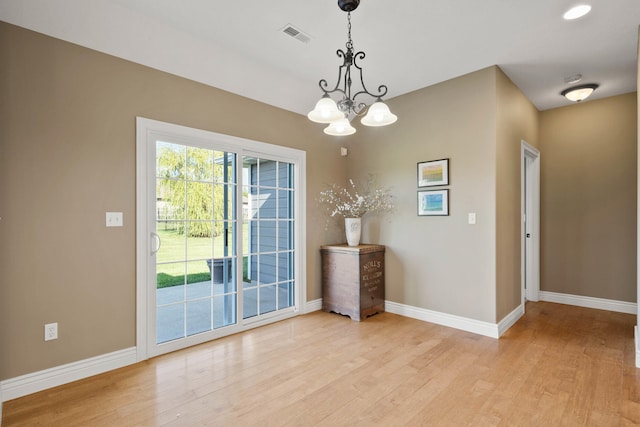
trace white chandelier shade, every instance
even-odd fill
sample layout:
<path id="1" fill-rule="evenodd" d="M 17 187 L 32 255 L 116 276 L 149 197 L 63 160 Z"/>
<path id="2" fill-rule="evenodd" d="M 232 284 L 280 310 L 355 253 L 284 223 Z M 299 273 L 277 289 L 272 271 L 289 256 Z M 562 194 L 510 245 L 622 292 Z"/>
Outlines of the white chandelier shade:
<path id="1" fill-rule="evenodd" d="M 356 131 L 356 129 L 352 127 L 349 121 L 345 116 L 343 118 L 332 122 L 328 127 L 324 129 L 324 133 L 329 135 L 336 136 L 344 136 L 354 134 Z"/>
<path id="2" fill-rule="evenodd" d="M 390 112 L 389 108 L 386 104 L 381 101 L 377 101 L 370 106 L 368 110 L 366 115 L 360 120 L 363 125 L 376 127 L 379 126 L 385 126 L 393 123 L 397 121 L 397 116 Z"/>
<path id="3" fill-rule="evenodd" d="M 318 123 L 330 123 L 334 121 L 339 120 L 345 117 L 344 113 L 339 110 L 337 105 L 334 100 L 327 96 L 324 96 L 317 102 L 315 108 L 308 114 L 308 118 L 312 121 Z"/>

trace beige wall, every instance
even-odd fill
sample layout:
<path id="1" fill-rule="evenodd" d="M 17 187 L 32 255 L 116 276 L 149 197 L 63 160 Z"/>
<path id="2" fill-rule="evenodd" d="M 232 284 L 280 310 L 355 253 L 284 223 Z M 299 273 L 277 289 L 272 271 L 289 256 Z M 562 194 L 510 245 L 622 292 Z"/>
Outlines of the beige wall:
<path id="1" fill-rule="evenodd" d="M 486 69 L 398 97 L 389 102 L 390 107 L 399 118 L 396 124 L 382 128 L 368 128 L 359 125 L 348 156 L 349 176 L 362 181 L 368 172 L 376 174 L 379 180 L 392 187 L 398 209 L 391 219 L 364 218 L 363 227 L 363 242 L 386 244 L 386 296 L 389 301 L 489 322 L 495 322 L 495 188 L 496 95 L 495 91 L 496 67 Z M 450 158 L 449 217 L 417 217 L 417 162 Z M 467 225 L 467 212 L 477 212 L 477 226 Z"/>
<path id="2" fill-rule="evenodd" d="M 496 320 L 500 321 L 521 304 L 521 185 L 521 171 L 523 162 L 521 158 L 521 141 L 524 140 L 531 145 L 538 147 L 538 111 L 533 105 L 498 67 L 496 75 L 497 98 L 496 183 L 497 206 L 496 213 Z"/>
<path id="3" fill-rule="evenodd" d="M 325 182 L 346 177 L 346 159 L 339 156 L 339 144 L 303 116 L 255 102 L 235 95 L 0 22 L 0 214 L 0 380 L 130 347 L 135 345 L 135 116 L 140 116 L 306 150 L 309 208 Z M 333 242 L 322 227 L 310 220 L 307 225 L 307 299 L 321 298 L 318 246 Z M 105 229 L 105 211 L 123 211 L 124 228 Z M 43 342 L 43 325 L 48 322 L 59 322 L 59 340 Z"/>
<path id="4" fill-rule="evenodd" d="M 636 246 L 637 104 L 637 94 L 632 93 L 546 111 L 540 114 L 541 183 L 541 290 L 622 301 L 636 302 Z"/>

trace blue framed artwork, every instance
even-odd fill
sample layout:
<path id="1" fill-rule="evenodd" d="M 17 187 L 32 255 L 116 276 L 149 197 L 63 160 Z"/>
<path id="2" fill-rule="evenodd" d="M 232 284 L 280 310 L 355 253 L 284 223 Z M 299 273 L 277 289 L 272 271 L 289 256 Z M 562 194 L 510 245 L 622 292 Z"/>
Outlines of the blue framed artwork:
<path id="1" fill-rule="evenodd" d="M 418 216 L 449 216 L 448 204 L 449 205 L 448 189 L 442 190 L 430 190 L 418 191 Z"/>

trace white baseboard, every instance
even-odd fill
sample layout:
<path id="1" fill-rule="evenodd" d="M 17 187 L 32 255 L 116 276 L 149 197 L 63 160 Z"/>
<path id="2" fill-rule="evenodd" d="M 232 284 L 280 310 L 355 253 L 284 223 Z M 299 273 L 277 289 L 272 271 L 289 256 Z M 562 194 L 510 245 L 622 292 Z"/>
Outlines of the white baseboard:
<path id="1" fill-rule="evenodd" d="M 136 363 L 136 348 L 132 347 L 103 355 L 32 373 L 0 382 L 1 401 L 6 401 L 85 378 L 119 368 Z"/>
<path id="2" fill-rule="evenodd" d="M 390 301 L 385 301 L 385 310 L 388 312 L 428 322 L 461 330 L 493 338 L 499 338 L 499 325 L 458 316 L 392 302 Z"/>
<path id="3" fill-rule="evenodd" d="M 322 298 L 311 301 L 307 301 L 305 307 L 305 313 L 310 313 L 316 311 L 320 311 L 322 308 Z"/>
<path id="4" fill-rule="evenodd" d="M 539 291 L 539 300 L 544 301 L 577 306 L 617 312 L 629 314 L 637 314 L 637 303 L 612 300 L 590 297 L 550 292 L 546 291 Z"/>
<path id="5" fill-rule="evenodd" d="M 40 371 L 9 379 L 0 382 L 0 418 L 2 411 L 2 402 L 17 398 L 99 374 L 133 364 L 137 362 L 137 354 L 135 346 L 130 348 L 99 356 Z M 322 299 L 305 302 L 304 313 L 322 310 Z"/>
<path id="6" fill-rule="evenodd" d="M 521 318 L 524 314 L 524 306 L 525 305 L 521 304 L 509 314 L 502 319 L 498 324 L 498 335 L 501 336 Z"/>
<path id="7" fill-rule="evenodd" d="M 636 325 L 634 329 L 635 343 L 636 357 L 635 359 L 637 368 L 640 368 L 640 331 L 638 325 Z"/>

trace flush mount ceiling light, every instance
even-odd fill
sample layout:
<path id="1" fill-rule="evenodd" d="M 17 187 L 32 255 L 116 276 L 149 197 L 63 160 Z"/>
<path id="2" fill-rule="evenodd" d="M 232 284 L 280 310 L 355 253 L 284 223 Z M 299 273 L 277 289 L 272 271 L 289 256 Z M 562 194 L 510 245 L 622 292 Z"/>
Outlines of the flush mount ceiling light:
<path id="1" fill-rule="evenodd" d="M 600 86 L 597 84 L 586 84 L 572 87 L 565 90 L 561 92 L 561 95 L 572 101 L 577 102 L 581 102 L 592 94 L 594 90 Z"/>
<path id="2" fill-rule="evenodd" d="M 369 92 L 364 83 L 362 69 L 357 62 L 365 57 L 364 51 L 354 52 L 353 44 L 351 36 L 351 12 L 358 7 L 360 0 L 338 0 L 338 7 L 347 13 L 348 27 L 348 39 L 346 45 L 346 52 L 340 49 L 336 52 L 338 57 L 343 59 L 343 63 L 339 68 L 338 81 L 333 89 L 329 88 L 328 83 L 325 79 L 319 81 L 320 88 L 323 92 L 323 96 L 317 103 L 313 111 L 308 114 L 308 118 L 314 122 L 331 124 L 323 131 L 330 135 L 349 135 L 356 132 L 349 122 L 349 116 L 363 116 L 361 123 L 368 126 L 383 126 L 391 124 L 397 120 L 397 116 L 391 113 L 387 105 L 382 101 L 382 97 L 386 95 L 388 89 L 386 85 L 380 85 L 376 93 Z M 368 109 L 367 104 L 355 99 L 365 94 L 376 100 Z M 358 74 L 360 86 L 359 90 L 352 90 L 352 71 Z M 335 94 L 339 98 L 337 102 L 331 98 L 331 94 Z"/>
<path id="3" fill-rule="evenodd" d="M 582 5 L 578 5 L 568 10 L 562 17 L 566 20 L 572 20 L 577 19 L 585 15 L 591 11 L 591 6 L 589 5 L 584 4 Z"/>

